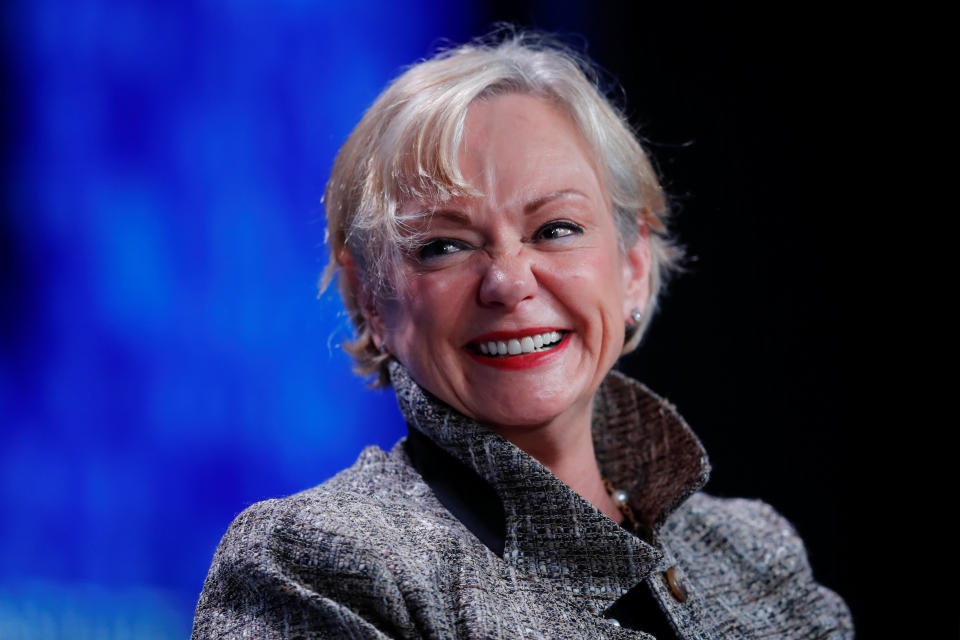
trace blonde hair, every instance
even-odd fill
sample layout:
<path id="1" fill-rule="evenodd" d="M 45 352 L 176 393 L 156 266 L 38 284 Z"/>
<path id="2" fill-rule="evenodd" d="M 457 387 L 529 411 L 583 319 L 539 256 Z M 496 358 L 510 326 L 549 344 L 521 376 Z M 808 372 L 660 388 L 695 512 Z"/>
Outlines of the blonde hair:
<path id="1" fill-rule="evenodd" d="M 330 258 L 320 283 L 322 292 L 346 263 L 352 260 L 356 277 L 339 277 L 339 291 L 358 337 L 344 348 L 355 358 L 355 371 L 361 375 L 378 374 L 372 386 L 389 385 L 386 362 L 389 357 L 377 348 L 362 311 L 403 290 L 400 261 L 419 241 L 400 212 L 401 205 L 413 199 L 438 203 L 454 197 L 481 195 L 465 181 L 457 163 L 467 110 L 474 101 L 516 92 L 543 98 L 567 114 L 599 159 L 611 200 L 622 252 L 635 244 L 641 231 L 641 219 L 646 227 L 651 254 L 650 297 L 642 321 L 627 334 L 624 353 L 636 348 L 650 321 L 666 277 L 677 267 L 681 252 L 667 235 L 668 205 L 652 165 L 623 114 L 602 95 L 594 67 L 562 45 L 545 36 L 508 32 L 444 51 L 411 67 L 393 81 L 370 107 L 338 153 L 324 195 Z"/>

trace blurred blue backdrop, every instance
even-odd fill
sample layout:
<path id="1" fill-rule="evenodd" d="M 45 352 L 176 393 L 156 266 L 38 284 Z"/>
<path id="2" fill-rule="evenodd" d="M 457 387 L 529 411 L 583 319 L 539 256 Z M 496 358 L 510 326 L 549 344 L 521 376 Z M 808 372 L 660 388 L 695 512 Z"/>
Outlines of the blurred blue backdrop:
<path id="1" fill-rule="evenodd" d="M 428 1 L 123 2 L 119 0 L 34 0 L 7 4 L 5 22 L 7 158 L 0 245 L 4 307 L 0 334 L 0 638 L 175 638 L 187 636 L 194 606 L 216 544 L 233 516 L 253 501 L 297 491 L 319 483 L 352 462 L 366 443 L 389 447 L 405 431 L 391 395 L 367 392 L 337 345 L 350 334 L 335 292 L 316 300 L 316 282 L 326 258 L 321 193 L 336 151 L 366 107 L 401 67 L 427 55 L 444 37 L 459 42 L 475 34 L 471 4 Z"/>

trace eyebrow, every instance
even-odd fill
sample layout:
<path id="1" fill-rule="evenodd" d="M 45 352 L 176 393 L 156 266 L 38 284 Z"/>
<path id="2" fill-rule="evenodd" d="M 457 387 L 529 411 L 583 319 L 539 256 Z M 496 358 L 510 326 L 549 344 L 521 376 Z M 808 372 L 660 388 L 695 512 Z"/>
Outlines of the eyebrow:
<path id="1" fill-rule="evenodd" d="M 440 209 L 429 214 L 429 217 L 440 217 L 461 225 L 467 225 L 470 221 L 469 217 L 461 211 L 449 209 Z"/>
<path id="2" fill-rule="evenodd" d="M 540 197 L 530 202 L 524 206 L 524 214 L 532 213 L 546 204 L 557 199 L 569 196 L 576 196 L 586 198 L 587 196 L 581 192 L 575 189 L 566 189 L 553 192 Z"/>
<path id="3" fill-rule="evenodd" d="M 535 199 L 523 206 L 524 214 L 530 214 L 552 201 L 569 196 L 574 196 L 584 198 L 588 198 L 585 194 L 575 189 L 566 189 L 546 194 Z M 458 210 L 452 209 L 439 209 L 431 212 L 422 212 L 421 216 L 428 218 L 439 217 L 460 225 L 470 225 L 470 218 L 466 214 Z"/>

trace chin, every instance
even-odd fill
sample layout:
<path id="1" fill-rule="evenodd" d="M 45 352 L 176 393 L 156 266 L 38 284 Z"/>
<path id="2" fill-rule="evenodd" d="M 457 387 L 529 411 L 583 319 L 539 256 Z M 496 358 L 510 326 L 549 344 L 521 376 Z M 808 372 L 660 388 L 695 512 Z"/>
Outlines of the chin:
<path id="1" fill-rule="evenodd" d="M 486 425 L 495 431 L 500 432 L 504 430 L 534 430 L 549 424 L 555 420 L 558 416 L 554 414 L 533 414 L 522 416 L 514 414 L 509 416 L 491 416 L 490 419 L 480 420 L 481 423 Z"/>
<path id="2" fill-rule="evenodd" d="M 493 396 L 487 396 L 484 400 L 487 404 L 482 410 L 475 413 L 475 419 L 482 423 L 494 428 L 517 429 L 533 429 L 550 424 L 567 414 L 572 414 L 577 408 L 577 399 L 570 397 L 561 397 L 537 398 L 532 401 L 527 394 L 524 398 L 497 398 Z M 491 403 L 497 403 L 500 408 L 494 411 L 489 409 Z"/>

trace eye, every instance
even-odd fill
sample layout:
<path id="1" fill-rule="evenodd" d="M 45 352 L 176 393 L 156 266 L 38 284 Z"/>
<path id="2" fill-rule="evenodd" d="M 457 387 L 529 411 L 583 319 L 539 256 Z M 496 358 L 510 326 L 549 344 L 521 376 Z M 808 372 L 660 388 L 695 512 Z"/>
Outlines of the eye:
<path id="1" fill-rule="evenodd" d="M 583 233 L 583 227 L 570 221 L 562 220 L 548 223 L 539 228 L 534 236 L 534 240 L 552 240 Z"/>
<path id="2" fill-rule="evenodd" d="M 470 249 L 469 245 L 461 241 L 447 238 L 440 238 L 429 241 L 421 247 L 417 253 L 417 258 L 421 261 L 428 261 L 457 253 L 463 250 Z"/>

